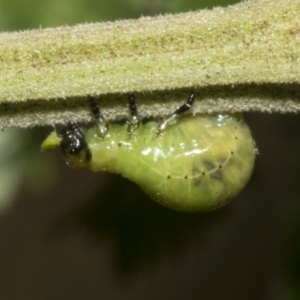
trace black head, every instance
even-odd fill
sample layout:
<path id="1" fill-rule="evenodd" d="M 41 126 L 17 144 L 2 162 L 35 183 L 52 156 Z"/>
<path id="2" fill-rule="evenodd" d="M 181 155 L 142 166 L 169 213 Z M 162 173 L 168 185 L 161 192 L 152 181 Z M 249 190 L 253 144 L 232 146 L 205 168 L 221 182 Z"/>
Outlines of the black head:
<path id="1" fill-rule="evenodd" d="M 85 169 L 89 168 L 92 156 L 87 144 L 85 140 L 85 137 L 83 133 L 75 122 L 69 122 L 62 130 L 60 135 L 62 138 L 61 144 L 62 151 L 66 161 L 69 166 L 75 169 Z"/>

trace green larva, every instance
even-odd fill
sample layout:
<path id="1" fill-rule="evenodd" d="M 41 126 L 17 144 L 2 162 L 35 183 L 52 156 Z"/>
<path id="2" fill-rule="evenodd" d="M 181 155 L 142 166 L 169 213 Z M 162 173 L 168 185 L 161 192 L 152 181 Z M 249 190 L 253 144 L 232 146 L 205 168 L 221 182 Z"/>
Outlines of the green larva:
<path id="1" fill-rule="evenodd" d="M 75 122 L 69 123 L 59 137 L 54 133 L 47 138 L 42 145 L 43 149 L 52 148 L 60 144 L 62 148 L 67 164 L 76 169 L 82 169 L 89 168 L 94 171 L 107 171 L 120 174 L 136 183 L 153 199 L 164 206 L 180 211 L 194 212 L 211 210 L 223 206 L 241 191 L 247 182 L 252 172 L 255 159 L 255 145 L 248 127 L 240 115 L 205 115 L 188 113 L 181 115 L 190 108 L 195 95 L 191 94 L 188 101 L 161 123 L 155 121 L 151 121 L 144 124 L 139 122 L 133 96 L 130 95 L 131 102 L 130 106 L 131 118 L 127 125 L 109 124 L 109 127 L 92 98 L 91 97 L 92 110 L 98 125 L 82 132 Z"/>

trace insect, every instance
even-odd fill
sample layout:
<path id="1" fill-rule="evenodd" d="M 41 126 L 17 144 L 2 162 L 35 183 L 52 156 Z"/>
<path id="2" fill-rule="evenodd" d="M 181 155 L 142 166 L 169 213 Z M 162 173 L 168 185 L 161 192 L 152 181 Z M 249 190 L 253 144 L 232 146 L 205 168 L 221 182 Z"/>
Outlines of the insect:
<path id="1" fill-rule="evenodd" d="M 186 102 L 166 118 L 163 122 L 151 121 L 143 123 L 139 119 L 135 102 L 134 96 L 129 93 L 129 107 L 130 117 L 126 124 L 108 124 L 93 97 L 89 97 L 90 106 L 96 125 L 89 129 L 83 130 L 74 122 L 70 122 L 65 126 L 60 134 L 53 133 L 42 143 L 42 149 L 49 149 L 60 145 L 67 164 L 76 169 L 84 169 L 88 168 L 94 171 L 106 171 L 120 174 L 136 183 L 153 199 L 164 206 L 180 211 L 195 212 L 213 210 L 226 204 L 243 189 L 251 175 L 254 165 L 256 148 L 249 129 L 240 115 L 226 114 L 207 115 L 199 114 L 194 115 L 190 112 L 195 96 L 192 92 Z"/>

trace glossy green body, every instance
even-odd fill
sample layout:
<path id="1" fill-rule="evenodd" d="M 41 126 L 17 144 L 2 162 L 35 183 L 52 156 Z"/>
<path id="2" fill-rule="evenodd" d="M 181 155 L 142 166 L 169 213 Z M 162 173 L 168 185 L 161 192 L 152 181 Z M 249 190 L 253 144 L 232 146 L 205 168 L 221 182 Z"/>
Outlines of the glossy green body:
<path id="1" fill-rule="evenodd" d="M 189 114 L 179 118 L 178 122 L 157 136 L 158 122 L 150 122 L 142 124 L 130 137 L 127 132 L 126 125 L 110 124 L 109 130 L 104 139 L 98 138 L 96 126 L 86 131 L 85 138 L 93 156 L 90 167 L 93 171 L 107 171 L 117 173 L 135 182 L 152 198 L 161 204 L 176 210 L 193 212 L 212 210 L 224 205 L 240 192 L 247 182 L 252 172 L 255 159 L 255 146 L 249 128 L 239 115 L 194 115 Z"/>

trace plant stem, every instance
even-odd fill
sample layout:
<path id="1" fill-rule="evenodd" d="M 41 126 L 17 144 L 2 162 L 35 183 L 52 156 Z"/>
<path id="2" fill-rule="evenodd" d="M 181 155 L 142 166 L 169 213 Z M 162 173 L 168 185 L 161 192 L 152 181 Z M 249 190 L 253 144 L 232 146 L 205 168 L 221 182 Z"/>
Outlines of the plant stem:
<path id="1" fill-rule="evenodd" d="M 300 2 L 296 0 L 254 0 L 227 7 L 180 14 L 151 17 L 113 22 L 92 24 L 0 34 L 0 128 L 9 127 L 27 127 L 65 122 L 72 119 L 85 122 L 90 119 L 86 104 L 83 98 L 87 95 L 100 95 L 100 104 L 109 120 L 126 118 L 126 94 L 131 91 L 136 93 L 140 114 L 144 117 L 166 115 L 188 96 L 189 90 L 195 90 L 198 99 L 195 106 L 195 112 L 231 112 L 255 110 L 273 112 L 300 112 L 299 82 L 300 78 Z"/>

